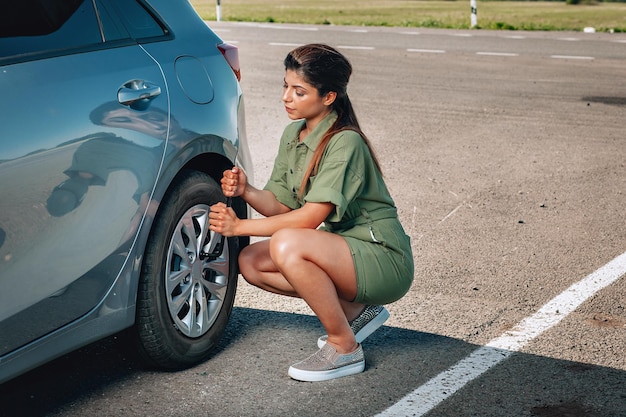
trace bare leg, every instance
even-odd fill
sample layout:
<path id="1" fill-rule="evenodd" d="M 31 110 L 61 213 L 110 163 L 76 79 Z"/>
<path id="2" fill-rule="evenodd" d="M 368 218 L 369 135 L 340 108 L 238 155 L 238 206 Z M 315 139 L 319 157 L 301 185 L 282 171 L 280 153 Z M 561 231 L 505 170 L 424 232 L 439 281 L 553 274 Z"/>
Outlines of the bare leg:
<path id="1" fill-rule="evenodd" d="M 267 291 L 287 296 L 298 297 L 298 295 L 288 281 L 282 275 L 272 260 L 269 252 L 270 240 L 265 240 L 246 246 L 239 256 L 239 265 L 240 271 L 244 278 L 251 284 Z"/>
<path id="2" fill-rule="evenodd" d="M 273 235 L 270 241 L 270 257 L 285 279 L 295 291 L 297 295 L 306 301 L 327 331 L 328 337 L 327 341 L 340 353 L 348 353 L 354 351 L 357 347 L 354 335 L 349 325 L 341 300 L 348 301 L 354 300 L 357 291 L 356 278 L 351 252 L 344 238 L 338 235 L 313 229 L 283 229 Z"/>
<path id="3" fill-rule="evenodd" d="M 366 305 L 361 303 L 350 302 L 340 299 L 340 303 L 348 321 L 351 321 L 357 318 L 364 309 Z"/>
<path id="4" fill-rule="evenodd" d="M 327 331 L 329 343 L 340 353 L 346 353 L 354 351 L 357 345 L 347 321 L 357 317 L 364 305 L 352 302 L 356 295 L 356 275 L 350 250 L 344 238 L 331 233 L 310 229 L 284 229 L 274 234 L 271 239 L 262 241 L 249 246 L 242 251 L 239 261 L 242 274 L 249 283 L 265 290 L 284 295 L 300 297 L 306 301 Z"/>

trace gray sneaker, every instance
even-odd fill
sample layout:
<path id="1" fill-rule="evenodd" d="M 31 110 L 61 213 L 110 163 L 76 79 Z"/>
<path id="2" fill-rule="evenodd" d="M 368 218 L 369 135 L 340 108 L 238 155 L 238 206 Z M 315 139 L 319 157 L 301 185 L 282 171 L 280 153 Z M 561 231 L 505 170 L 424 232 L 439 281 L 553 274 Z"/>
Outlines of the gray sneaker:
<path id="1" fill-rule="evenodd" d="M 387 309 L 382 306 L 367 305 L 364 309 L 356 318 L 349 323 L 355 335 L 356 342 L 360 344 L 363 341 L 376 330 L 383 325 L 390 315 Z M 317 347 L 322 348 L 326 343 L 328 335 L 324 335 L 318 338 Z"/>
<path id="2" fill-rule="evenodd" d="M 365 369 L 365 364 L 364 353 L 360 344 L 354 352 L 346 354 L 340 354 L 329 344 L 327 344 L 316 353 L 306 359 L 291 366 L 288 371 L 288 375 L 295 380 L 312 382 L 323 381 L 359 373 Z"/>

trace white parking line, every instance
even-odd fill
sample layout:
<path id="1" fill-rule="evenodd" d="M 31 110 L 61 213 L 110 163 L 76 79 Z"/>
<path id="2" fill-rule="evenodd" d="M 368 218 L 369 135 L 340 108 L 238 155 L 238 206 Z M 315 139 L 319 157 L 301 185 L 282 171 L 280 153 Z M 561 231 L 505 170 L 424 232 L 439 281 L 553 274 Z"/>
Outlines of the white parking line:
<path id="1" fill-rule="evenodd" d="M 495 56 L 512 57 L 519 56 L 519 54 L 515 53 L 511 53 L 491 52 L 476 52 L 476 55 L 489 56 Z"/>
<path id="2" fill-rule="evenodd" d="M 420 49 L 407 49 L 407 52 L 429 53 L 444 53 L 447 51 L 443 50 L 438 50 Z"/>
<path id="3" fill-rule="evenodd" d="M 551 58 L 560 59 L 566 59 L 585 60 L 593 60 L 594 58 L 595 57 L 583 56 L 577 56 L 559 55 L 551 55 Z"/>
<path id="4" fill-rule="evenodd" d="M 269 29 L 284 30 L 307 31 L 317 31 L 320 29 L 316 27 L 294 26 L 284 26 L 269 24 L 252 24 L 250 25 L 255 26 L 259 28 Z"/>
<path id="5" fill-rule="evenodd" d="M 342 45 L 338 45 L 337 48 L 339 49 L 343 49 L 362 50 L 372 50 L 376 49 L 374 47 L 366 46 L 356 46 Z"/>
<path id="6" fill-rule="evenodd" d="M 447 370 L 436 376 L 414 391 L 408 394 L 397 403 L 381 413 L 377 417 L 404 416 L 423 416 L 466 385 L 522 348 L 528 343 L 544 332 L 557 324 L 580 305 L 599 291 L 615 282 L 626 273 L 626 252 L 611 261 L 582 280 L 574 284 L 546 304 L 533 315 L 519 322 L 514 328 L 480 348 Z"/>

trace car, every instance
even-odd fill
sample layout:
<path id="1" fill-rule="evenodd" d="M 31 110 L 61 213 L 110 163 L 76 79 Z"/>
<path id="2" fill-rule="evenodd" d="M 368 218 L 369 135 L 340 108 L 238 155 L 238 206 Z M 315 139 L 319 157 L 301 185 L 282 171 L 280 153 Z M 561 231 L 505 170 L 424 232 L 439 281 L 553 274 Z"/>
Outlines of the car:
<path id="1" fill-rule="evenodd" d="M 131 341 L 149 366 L 166 370 L 183 369 L 205 361 L 222 336 L 232 310 L 238 278 L 237 254 L 250 242 L 248 238 L 225 238 L 208 229 L 209 206 L 226 200 L 219 186 L 223 171 L 237 166 L 253 175 L 246 132 L 238 47 L 225 42 L 200 18 L 188 0 L 26 0 L 0 6 L 0 350 L 0 384 L 73 350 L 111 335 L 131 333 Z M 250 216 L 251 208 L 238 197 L 228 202 L 242 219 Z"/>

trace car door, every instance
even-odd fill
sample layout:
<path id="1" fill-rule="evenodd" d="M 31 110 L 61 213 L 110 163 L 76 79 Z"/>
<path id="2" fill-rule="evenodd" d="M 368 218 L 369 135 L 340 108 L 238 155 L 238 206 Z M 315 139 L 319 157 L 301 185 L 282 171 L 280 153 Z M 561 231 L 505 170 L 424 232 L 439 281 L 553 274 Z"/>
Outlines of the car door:
<path id="1" fill-rule="evenodd" d="M 0 356 L 5 354 L 80 317 L 95 307 L 111 287 L 127 257 L 143 218 L 157 177 L 168 137 L 169 122 L 167 86 L 157 63 L 135 42 L 103 2 L 96 11 L 92 0 L 33 1 L 1 6 L 0 33 Z M 146 30 L 152 30 L 155 40 L 167 40 L 167 31 L 154 19 Z"/>

